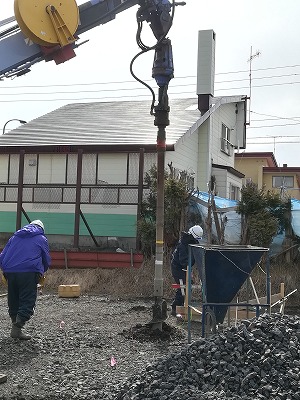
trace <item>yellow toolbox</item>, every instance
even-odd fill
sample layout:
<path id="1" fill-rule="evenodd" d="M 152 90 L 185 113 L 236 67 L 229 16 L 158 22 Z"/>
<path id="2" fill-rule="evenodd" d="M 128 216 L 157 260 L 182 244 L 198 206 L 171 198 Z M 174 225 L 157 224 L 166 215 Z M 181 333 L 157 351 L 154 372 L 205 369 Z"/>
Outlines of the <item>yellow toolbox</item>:
<path id="1" fill-rule="evenodd" d="M 58 290 L 58 296 L 61 297 L 65 297 L 70 298 L 75 297 L 79 297 L 81 293 L 80 286 L 81 285 L 74 284 L 72 285 L 59 285 Z"/>

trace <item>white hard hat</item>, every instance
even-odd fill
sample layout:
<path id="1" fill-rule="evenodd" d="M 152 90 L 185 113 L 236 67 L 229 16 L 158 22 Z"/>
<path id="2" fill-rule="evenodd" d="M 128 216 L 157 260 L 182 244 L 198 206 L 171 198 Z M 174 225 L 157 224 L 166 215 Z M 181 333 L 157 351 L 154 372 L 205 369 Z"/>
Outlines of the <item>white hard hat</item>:
<path id="1" fill-rule="evenodd" d="M 191 227 L 188 232 L 190 234 L 196 239 L 201 239 L 203 235 L 203 230 L 200 225 L 196 225 L 192 227 Z"/>
<path id="2" fill-rule="evenodd" d="M 31 224 L 37 225 L 40 226 L 44 231 L 44 225 L 42 221 L 40 220 L 35 220 L 30 223 Z"/>

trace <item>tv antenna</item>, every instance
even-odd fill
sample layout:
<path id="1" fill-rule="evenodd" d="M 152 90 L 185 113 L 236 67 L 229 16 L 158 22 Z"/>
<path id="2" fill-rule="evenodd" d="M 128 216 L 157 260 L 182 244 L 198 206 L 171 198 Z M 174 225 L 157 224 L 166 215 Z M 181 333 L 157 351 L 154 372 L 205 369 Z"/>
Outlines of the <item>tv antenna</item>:
<path id="1" fill-rule="evenodd" d="M 261 53 L 258 49 L 253 55 L 252 50 L 252 45 L 251 47 L 250 54 L 250 58 L 248 59 L 249 65 L 249 115 L 248 120 L 249 118 L 248 125 L 250 125 L 251 103 L 252 87 L 252 60 L 260 56 Z"/>

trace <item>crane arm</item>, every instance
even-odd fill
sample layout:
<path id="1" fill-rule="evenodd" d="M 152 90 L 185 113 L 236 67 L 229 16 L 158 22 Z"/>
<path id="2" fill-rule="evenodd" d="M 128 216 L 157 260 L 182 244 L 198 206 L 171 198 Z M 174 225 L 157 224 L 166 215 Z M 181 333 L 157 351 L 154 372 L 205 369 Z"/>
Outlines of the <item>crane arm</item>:
<path id="1" fill-rule="evenodd" d="M 18 25 L 11 26 L 14 21 L 14 17 L 12 17 L 0 22 L 0 27 L 7 26 L 6 29 L 0 32 L 0 79 L 20 76 L 29 72 L 32 65 L 43 60 L 48 61 L 53 59 L 58 63 L 63 62 L 75 55 L 74 48 L 80 46 L 80 43 L 74 42 L 67 46 L 63 51 L 60 45 L 44 46 L 37 43 L 28 37 L 23 33 Z M 104 24 L 114 19 L 117 14 L 139 3 L 139 0 L 91 0 L 78 7 L 79 17 L 79 23 L 74 35 L 78 39 L 79 35 L 99 25 Z"/>
<path id="2" fill-rule="evenodd" d="M 133 6 L 138 4 L 138 0 L 107 0 L 103 1 L 94 1 L 92 5 L 90 1 L 79 6 L 80 25 L 78 27 L 76 34 L 80 35 L 81 34 L 101 24 L 107 23 L 115 18 L 117 14 Z"/>

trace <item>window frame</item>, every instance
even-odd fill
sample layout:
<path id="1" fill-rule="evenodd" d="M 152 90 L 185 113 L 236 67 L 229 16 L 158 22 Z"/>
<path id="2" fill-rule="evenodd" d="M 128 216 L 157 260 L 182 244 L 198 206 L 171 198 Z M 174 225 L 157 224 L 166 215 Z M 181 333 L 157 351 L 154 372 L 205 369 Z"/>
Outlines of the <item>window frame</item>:
<path id="1" fill-rule="evenodd" d="M 272 187 L 275 188 L 279 188 L 277 189 L 284 187 L 288 189 L 293 188 L 294 186 L 294 177 L 293 175 L 289 176 L 277 175 L 273 175 L 272 178 Z M 287 178 L 291 179 L 292 183 L 291 185 L 287 185 L 285 181 Z M 280 185 L 277 185 L 275 182 L 276 179 L 280 179 L 281 181 Z"/>
<path id="2" fill-rule="evenodd" d="M 240 187 L 235 185 L 231 183 L 230 184 L 230 200 L 234 200 L 239 201 L 240 199 Z"/>
<path id="3" fill-rule="evenodd" d="M 232 145 L 230 141 L 231 137 L 231 130 L 223 123 L 222 122 L 221 140 L 221 151 L 228 155 L 231 155 L 232 153 Z"/>

